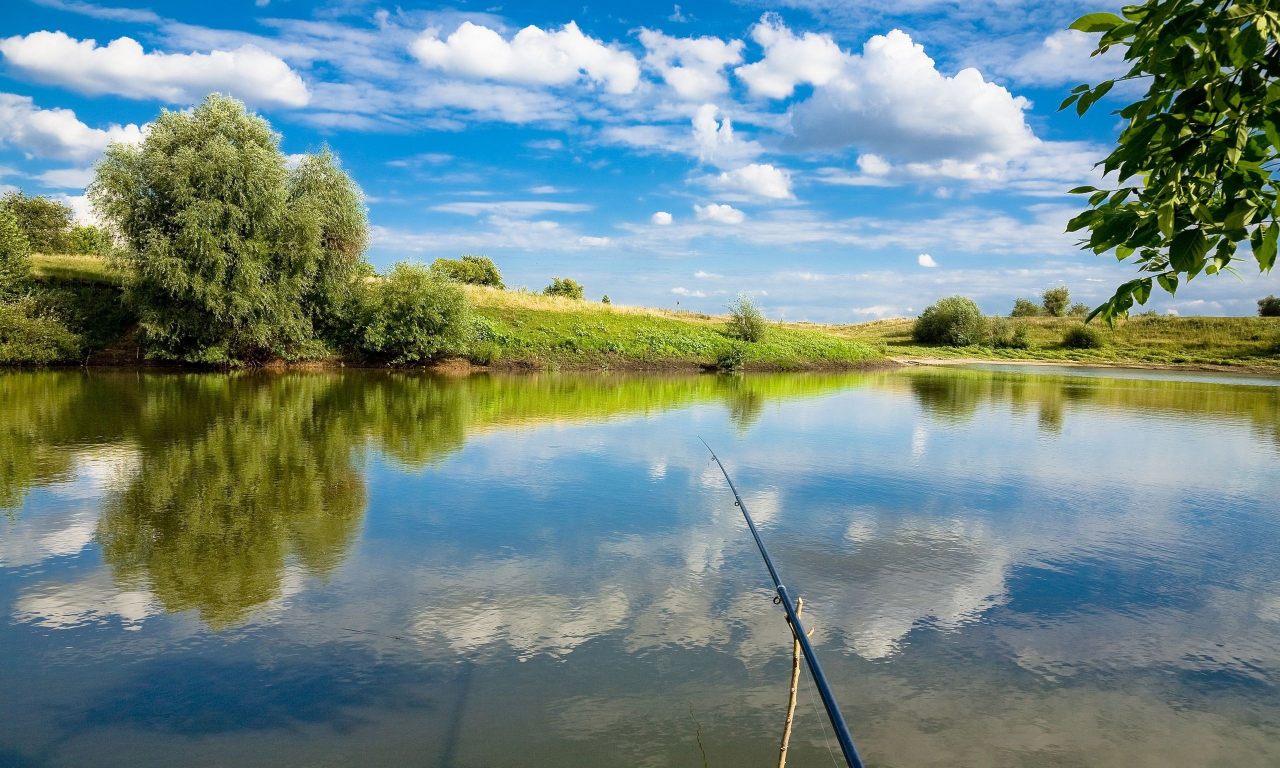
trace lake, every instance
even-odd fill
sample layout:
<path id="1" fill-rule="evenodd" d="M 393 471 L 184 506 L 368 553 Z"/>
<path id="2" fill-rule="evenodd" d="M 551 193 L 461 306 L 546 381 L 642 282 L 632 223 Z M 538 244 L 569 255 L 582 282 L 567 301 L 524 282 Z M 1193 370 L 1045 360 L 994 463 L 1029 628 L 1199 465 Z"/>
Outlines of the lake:
<path id="1" fill-rule="evenodd" d="M 753 513 L 791 592 L 803 596 L 816 647 L 866 762 L 881 766 L 1277 766 L 1280 753 L 1280 380 L 1239 376 L 1086 369 L 934 367 L 858 373 L 725 376 L 473 375 L 349 372 L 223 375 L 64 371 L 0 373 L 0 764 L 7 766 L 773 766 L 790 684 L 791 640 L 757 550 L 700 435 L 719 453 Z M 802 682 L 788 765 L 828 765 L 836 748 L 810 682 Z"/>

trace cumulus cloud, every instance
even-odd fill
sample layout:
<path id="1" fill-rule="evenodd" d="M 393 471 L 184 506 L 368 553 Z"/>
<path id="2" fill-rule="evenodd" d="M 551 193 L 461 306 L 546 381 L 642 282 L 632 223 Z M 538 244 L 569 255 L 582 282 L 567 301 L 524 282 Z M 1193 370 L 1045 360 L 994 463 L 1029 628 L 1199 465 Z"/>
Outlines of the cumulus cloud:
<path id="1" fill-rule="evenodd" d="M 625 94 L 633 92 L 639 83 L 640 75 L 639 65 L 632 54 L 587 36 L 571 21 L 558 31 L 545 31 L 532 25 L 520 30 L 509 42 L 495 30 L 466 21 L 444 40 L 440 39 L 440 29 L 428 28 L 411 44 L 411 52 L 425 66 L 464 76 L 498 81 L 544 85 L 567 85 L 585 78 L 603 87 L 608 93 Z"/>
<path id="2" fill-rule="evenodd" d="M 652 214 L 651 221 L 654 225 L 665 226 L 672 224 L 673 218 L 669 212 L 661 211 Z"/>
<path id="3" fill-rule="evenodd" d="M 681 287 L 676 287 L 671 290 L 672 293 L 677 295 L 694 298 L 705 298 L 706 296 L 705 292 L 698 290 L 691 290 Z"/>
<path id="4" fill-rule="evenodd" d="M 660 75 L 663 79 L 680 97 L 692 101 L 703 101 L 729 91 L 729 83 L 723 72 L 725 68 L 741 62 L 744 43 L 739 40 L 724 41 L 715 37 L 681 38 L 671 37 L 657 31 L 642 28 L 639 37 L 647 52 L 644 59 L 645 65 Z"/>
<path id="5" fill-rule="evenodd" d="M 526 216 L 552 212 L 575 213 L 592 210 L 593 206 L 584 204 L 539 200 L 533 201 L 470 201 L 447 203 L 434 206 L 430 210 L 474 216 L 485 214 L 493 214 L 507 216 Z"/>
<path id="6" fill-rule="evenodd" d="M 721 164 L 757 155 L 761 149 L 753 142 L 744 140 L 735 134 L 730 117 L 717 120 L 719 109 L 716 105 L 708 103 L 700 106 L 695 113 L 692 121 L 693 131 L 693 143 L 700 161 Z"/>
<path id="7" fill-rule="evenodd" d="M 1097 37 L 1077 30 L 1061 30 L 1046 37 L 1040 46 L 1022 55 L 1004 69 L 1012 77 L 1021 82 L 1036 85 L 1059 85 L 1086 82 L 1094 83 L 1123 75 L 1129 69 L 1123 59 L 1123 48 L 1113 48 L 1103 55 L 1090 56 L 1096 47 Z"/>
<path id="8" fill-rule="evenodd" d="M 708 221 L 721 224 L 741 224 L 745 219 L 745 213 L 728 205 L 711 203 L 705 206 L 695 204 L 694 208 L 697 219 L 703 221 Z"/>
<path id="9" fill-rule="evenodd" d="M 751 38 L 764 48 L 764 57 L 759 61 L 736 68 L 734 73 L 744 81 L 752 94 L 772 98 L 784 98 L 792 95 L 796 86 L 802 84 L 818 86 L 826 85 L 840 74 L 849 58 L 829 36 L 809 32 L 797 37 L 787 28 L 777 14 L 766 14 L 751 30 Z"/>
<path id="10" fill-rule="evenodd" d="M 791 177 L 789 172 L 769 164 L 753 164 L 722 173 L 711 179 L 712 186 L 730 192 L 736 192 L 773 199 L 788 199 L 793 198 Z"/>
<path id="11" fill-rule="evenodd" d="M 917 260 L 918 265 L 927 268 L 934 268 L 938 266 L 937 262 L 927 253 L 922 253 L 918 255 Z"/>
<path id="12" fill-rule="evenodd" d="M 214 50 L 209 53 L 172 54 L 155 52 L 147 54 L 139 43 L 124 36 L 100 47 L 93 39 L 77 40 L 61 32 L 40 31 L 24 36 L 16 36 L 0 40 L 0 52 L 13 70 L 40 82 L 54 84 L 89 94 L 112 94 L 135 99 L 156 99 L 172 103 L 194 102 L 215 91 L 226 92 L 253 104 L 266 104 L 301 108 L 309 103 L 310 93 L 302 78 L 277 56 L 249 43 L 233 50 Z"/>
<path id="13" fill-rule="evenodd" d="M 591 247 L 596 247 L 608 245 L 612 243 L 612 239 L 608 237 L 590 236 L 582 236 L 578 238 L 578 243 L 581 245 Z"/>
<path id="14" fill-rule="evenodd" d="M 105 129 L 92 128 L 80 121 L 72 110 L 60 108 L 40 109 L 30 97 L 0 92 L 0 143 L 14 147 L 32 157 L 51 158 L 84 161 L 94 159 L 112 142 L 139 143 L 144 137 L 144 130 L 133 124 L 122 126 L 113 123 Z"/>
<path id="15" fill-rule="evenodd" d="M 972 161 L 1005 158 L 1025 153 L 1037 142 L 1023 115 L 1031 103 L 994 83 L 987 82 L 975 68 L 964 69 L 951 78 L 939 72 L 931 58 L 901 30 L 868 39 L 861 55 L 849 58 L 839 75 L 816 87 L 812 96 L 793 109 L 792 124 L 796 142 L 800 147 L 836 149 L 851 146 L 878 155 L 923 162 L 949 158 Z"/>

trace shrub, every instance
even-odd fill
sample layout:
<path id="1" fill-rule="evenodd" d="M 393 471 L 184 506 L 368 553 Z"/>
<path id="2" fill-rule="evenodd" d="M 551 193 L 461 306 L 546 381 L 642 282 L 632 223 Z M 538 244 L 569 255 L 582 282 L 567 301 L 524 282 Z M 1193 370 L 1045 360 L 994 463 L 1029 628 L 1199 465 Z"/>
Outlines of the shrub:
<path id="1" fill-rule="evenodd" d="M 0 206 L 8 211 L 16 220 L 27 239 L 32 252 L 48 254 L 64 253 L 69 250 L 69 236 L 74 218 L 73 208 L 45 196 L 30 196 L 19 190 L 9 192 L 0 198 Z"/>
<path id="2" fill-rule="evenodd" d="M 40 312 L 34 300 L 26 298 L 14 301 L 0 301 L 0 364 L 46 364 L 78 360 L 81 347 L 81 339 L 56 318 Z"/>
<path id="3" fill-rule="evenodd" d="M 1043 308 L 1046 315 L 1054 317 L 1063 317 L 1070 303 L 1070 294 L 1066 285 L 1053 288 L 1047 289 L 1041 295 Z"/>
<path id="4" fill-rule="evenodd" d="M 1262 317 L 1280 317 L 1280 298 L 1271 295 L 1258 301 L 1258 314 Z"/>
<path id="5" fill-rule="evenodd" d="M 727 336 L 749 342 L 758 342 L 765 336 L 768 327 L 767 322 L 762 313 L 750 296 L 740 292 L 735 300 L 727 306 L 730 316 L 726 329 Z"/>
<path id="6" fill-rule="evenodd" d="M 611 304 L 611 302 L 610 298 L 606 293 L 602 298 L 601 303 L 604 304 Z"/>
<path id="7" fill-rule="evenodd" d="M 27 284 L 30 274 L 29 244 L 25 234 L 19 226 L 16 217 L 4 207 L 0 207 L 0 299 L 16 296 L 22 292 Z"/>
<path id="8" fill-rule="evenodd" d="M 464 255 L 458 260 L 439 258 L 432 263 L 431 269 L 449 280 L 466 284 L 504 288 L 501 274 L 492 260 L 486 256 Z"/>
<path id="9" fill-rule="evenodd" d="M 944 344 L 952 346 L 966 346 L 979 343 L 984 339 L 986 328 L 986 319 L 978 306 L 971 300 L 962 296 L 953 296 L 941 299 L 927 308 L 915 322 L 912 332 L 913 338 L 917 341 L 925 343 Z"/>
<path id="10" fill-rule="evenodd" d="M 1014 306 L 1010 314 L 1011 317 L 1032 317 L 1039 316 L 1043 314 L 1041 307 L 1032 300 L 1025 298 L 1019 298 L 1015 300 Z"/>
<path id="11" fill-rule="evenodd" d="M 744 344 L 734 343 L 720 353 L 717 358 L 717 368 L 724 371 L 736 371 L 741 369 L 745 364 L 747 357 L 747 349 Z"/>
<path id="12" fill-rule="evenodd" d="M 89 225 L 75 225 L 68 234 L 67 252 L 80 255 L 90 255 L 104 257 L 110 254 L 112 247 L 111 237 L 103 230 L 97 227 Z"/>
<path id="13" fill-rule="evenodd" d="M 992 347 L 1000 349 L 1029 349 L 1031 345 L 1027 325 L 1023 323 L 1012 323 L 1006 319 L 997 317 L 991 319 L 989 323 L 989 336 Z"/>
<path id="14" fill-rule="evenodd" d="M 550 296 L 559 296 L 575 300 L 579 300 L 583 299 L 584 293 L 584 286 L 571 278 L 566 278 L 554 277 L 552 283 L 547 286 L 543 289 L 543 294 Z"/>
<path id="15" fill-rule="evenodd" d="M 1095 327 L 1082 324 L 1069 329 L 1062 339 L 1062 346 L 1071 349 L 1097 349 L 1105 346 L 1105 340 L 1102 333 Z"/>
<path id="16" fill-rule="evenodd" d="M 366 284 L 360 302 L 360 344 L 362 351 L 398 363 L 425 361 L 464 351 L 471 331 L 471 308 L 465 292 L 455 283 L 444 279 L 422 264 L 402 263 L 395 264 L 385 278 Z"/>
<path id="17" fill-rule="evenodd" d="M 1092 309 L 1086 303 L 1078 302 L 1071 305 L 1067 311 L 1067 315 L 1073 317 L 1084 317 L 1088 316 Z"/>
<path id="18" fill-rule="evenodd" d="M 96 211 L 117 237 L 129 269 L 128 297 L 139 313 L 143 336 L 153 354 L 199 362 L 223 363 L 295 355 L 314 346 L 317 331 L 335 323 L 356 284 L 354 279 L 367 239 L 367 218 L 360 190 L 328 151 L 305 157 L 291 172 L 270 125 L 230 97 L 211 95 L 190 111 L 162 111 L 141 145 L 111 144 L 98 166 L 88 192 Z"/>

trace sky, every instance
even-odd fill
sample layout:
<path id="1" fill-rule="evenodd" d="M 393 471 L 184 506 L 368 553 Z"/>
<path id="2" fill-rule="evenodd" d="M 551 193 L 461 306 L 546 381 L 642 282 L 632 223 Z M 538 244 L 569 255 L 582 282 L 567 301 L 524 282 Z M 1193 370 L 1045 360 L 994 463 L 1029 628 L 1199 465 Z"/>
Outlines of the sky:
<path id="1" fill-rule="evenodd" d="M 541 288 L 557 276 L 580 280 L 591 299 L 719 313 L 738 292 L 749 293 L 773 319 L 841 323 L 914 315 L 938 297 L 963 293 L 992 313 L 1007 313 L 1015 299 L 1066 283 L 1074 298 L 1096 306 L 1135 271 L 1133 267 L 1080 250 L 1064 225 L 1085 203 L 1067 189 L 1102 181 L 1092 166 L 1107 154 L 1121 126 L 1112 113 L 1137 94 L 1120 86 L 1083 118 L 1056 108 L 1071 87 L 1125 72 L 1117 52 L 1091 58 L 1092 36 L 1066 29 L 1078 15 L 1113 7 L 1074 0 L 819 0 L 598 4 L 485 0 L 444 5 L 352 1 L 224 0 L 218 3 L 140 2 L 100 5 L 80 0 L 6 0 L 0 27 L 0 187 L 59 197 L 92 219 L 84 194 L 95 161 L 111 141 L 140 142 L 160 109 L 185 109 L 212 92 L 230 93 L 271 122 L 289 155 L 331 148 L 368 196 L 374 266 L 475 253 L 493 257 L 510 287 Z M 1253 315 L 1259 297 L 1280 292 L 1280 276 L 1260 275 L 1250 260 L 1234 276 L 1198 277 L 1172 297 L 1155 292 L 1146 308 L 1185 315 Z"/>

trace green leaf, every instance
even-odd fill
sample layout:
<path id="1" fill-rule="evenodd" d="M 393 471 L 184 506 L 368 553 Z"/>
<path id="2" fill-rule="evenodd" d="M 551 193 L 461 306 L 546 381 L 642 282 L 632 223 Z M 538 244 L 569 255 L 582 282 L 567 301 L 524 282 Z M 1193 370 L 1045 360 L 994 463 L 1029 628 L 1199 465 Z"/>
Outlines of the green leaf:
<path id="1" fill-rule="evenodd" d="M 1112 13 L 1098 12 L 1082 16 L 1070 25 L 1070 29 L 1076 30 L 1088 33 L 1105 32 L 1125 23 L 1124 19 Z"/>
<path id="2" fill-rule="evenodd" d="M 1159 207 L 1158 212 L 1158 221 L 1161 234 L 1166 238 L 1172 238 L 1174 229 L 1174 202 L 1170 200 Z"/>
<path id="3" fill-rule="evenodd" d="M 1059 106 L 1058 111 L 1064 110 L 1079 99 L 1079 94 L 1074 94 L 1067 97 Z"/>
<path id="4" fill-rule="evenodd" d="M 1162 287 L 1171 295 L 1175 295 L 1178 285 L 1178 277 L 1176 273 L 1165 273 L 1157 276 L 1157 280 Z"/>
<path id="5" fill-rule="evenodd" d="M 1229 230 L 1242 229 L 1251 221 L 1256 210 L 1252 203 L 1245 201 L 1239 201 L 1225 220 L 1225 229 Z"/>
<path id="6" fill-rule="evenodd" d="M 1152 286 L 1152 282 L 1150 278 L 1136 282 L 1133 292 L 1134 297 L 1140 305 L 1144 305 L 1149 298 Z"/>
<path id="7" fill-rule="evenodd" d="M 1261 246 L 1255 249 L 1254 255 L 1258 262 L 1261 271 L 1269 271 L 1275 262 L 1277 250 L 1277 236 L 1280 232 L 1280 224 L 1274 223 L 1266 227 L 1261 242 Z"/>
<path id="8" fill-rule="evenodd" d="M 1095 187 L 1091 186 L 1080 186 L 1069 190 L 1068 194 L 1080 194 L 1094 192 L 1098 190 Z"/>
<path id="9" fill-rule="evenodd" d="M 1170 262 L 1174 270 L 1178 272 L 1191 272 L 1196 269 L 1197 263 L 1202 261 L 1208 247 L 1203 231 L 1199 229 L 1191 229 L 1177 233 L 1171 243 L 1169 250 Z"/>

